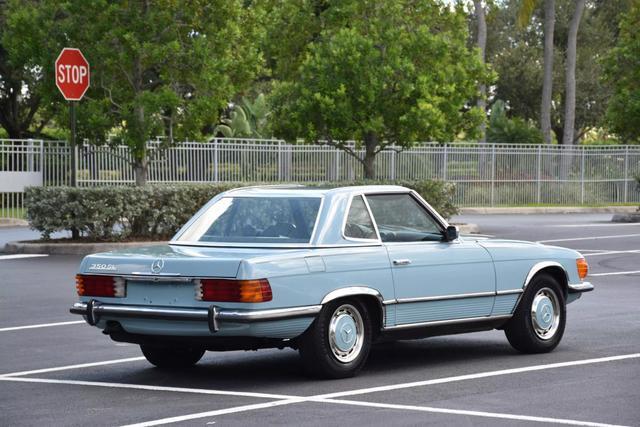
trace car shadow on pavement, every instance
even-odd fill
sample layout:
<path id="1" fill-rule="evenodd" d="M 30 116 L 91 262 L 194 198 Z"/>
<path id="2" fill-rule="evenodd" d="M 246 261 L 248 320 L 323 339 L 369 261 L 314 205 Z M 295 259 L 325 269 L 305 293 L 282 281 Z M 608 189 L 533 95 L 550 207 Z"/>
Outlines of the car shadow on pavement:
<path id="1" fill-rule="evenodd" d="M 129 370 L 120 373 L 122 382 L 152 384 L 162 386 L 257 391 L 264 387 L 268 389 L 280 389 L 295 383 L 304 383 L 314 379 L 305 374 L 297 352 L 287 349 L 282 351 L 274 350 L 264 350 L 256 352 L 207 353 L 201 362 L 193 368 L 177 371 L 160 370 L 149 365 L 146 369 Z M 497 340 L 442 337 L 419 340 L 388 342 L 376 344 L 371 351 L 368 362 L 359 376 L 411 373 L 422 368 L 455 366 L 461 362 L 479 362 L 512 356 L 516 353 L 505 340 L 503 344 Z M 118 378 L 111 377 L 107 381 L 119 381 Z M 287 391 L 278 391 L 287 395 Z"/>

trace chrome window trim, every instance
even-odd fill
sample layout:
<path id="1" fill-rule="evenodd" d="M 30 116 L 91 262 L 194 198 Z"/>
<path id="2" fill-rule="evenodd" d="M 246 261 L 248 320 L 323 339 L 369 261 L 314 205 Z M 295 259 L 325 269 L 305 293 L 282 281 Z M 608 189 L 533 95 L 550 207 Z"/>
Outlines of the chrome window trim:
<path id="1" fill-rule="evenodd" d="M 502 320 L 506 320 L 512 317 L 510 313 L 509 315 L 491 316 L 474 317 L 454 319 L 433 321 L 412 323 L 403 324 L 386 327 L 383 328 L 383 331 L 396 330 L 416 328 L 422 327 L 437 326 L 459 324 L 480 321 Z"/>
<path id="2" fill-rule="evenodd" d="M 357 244 L 348 244 L 344 243 L 334 244 L 295 244 L 291 243 L 287 244 L 275 244 L 271 243 L 255 244 L 248 245 L 244 244 L 217 244 L 213 245 L 209 244 L 203 244 L 203 242 L 169 242 L 168 244 L 172 246 L 186 246 L 201 247 L 224 248 L 256 248 L 260 249 L 264 248 L 275 249 L 319 249 L 342 248 L 352 248 L 365 247 L 382 246 L 381 242 L 371 240 L 369 244 L 364 242 Z"/>
<path id="3" fill-rule="evenodd" d="M 341 238 L 347 241 L 352 241 L 358 243 L 381 243 L 380 236 L 374 219 L 365 197 L 363 193 L 352 193 L 349 198 L 342 221 L 341 230 Z M 361 197 L 364 203 L 375 231 L 376 235 L 376 239 L 372 239 L 356 238 L 347 236 L 345 231 L 348 218 L 353 200 L 356 197 Z"/>
<path id="4" fill-rule="evenodd" d="M 225 198 L 255 198 L 260 196 L 252 195 L 230 195 L 229 192 L 243 189 L 248 187 L 241 187 L 241 188 L 229 190 L 216 196 L 201 208 L 203 212 L 199 215 L 191 218 L 189 220 L 168 243 L 170 245 L 192 246 L 211 247 L 234 247 L 245 248 L 260 247 L 283 248 L 316 247 L 318 246 L 311 242 L 315 241 L 320 219 L 325 203 L 326 195 L 302 196 L 296 196 L 294 197 L 305 198 L 320 199 L 320 202 L 314 223 L 313 229 L 309 239 L 306 243 L 252 243 L 230 242 L 213 242 L 191 241 L 180 241 L 179 238 L 186 233 L 189 227 L 207 212 L 210 207 L 214 204 Z M 290 198 L 290 195 L 271 195 L 271 197 L 278 198 Z"/>
<path id="5" fill-rule="evenodd" d="M 380 242 L 386 245 L 392 244 L 397 245 L 415 244 L 436 243 L 438 244 L 443 243 L 453 243 L 444 240 L 438 241 L 421 241 L 399 242 L 382 242 L 381 240 L 379 231 L 375 217 L 370 209 L 367 197 L 372 196 L 395 194 L 407 194 L 417 202 L 418 206 L 423 208 L 426 214 L 435 221 L 436 225 L 442 229 L 440 231 L 443 235 L 449 224 L 425 201 L 420 196 L 415 190 L 409 190 L 407 191 L 393 191 L 373 192 L 363 193 L 366 204 L 370 211 Z"/>

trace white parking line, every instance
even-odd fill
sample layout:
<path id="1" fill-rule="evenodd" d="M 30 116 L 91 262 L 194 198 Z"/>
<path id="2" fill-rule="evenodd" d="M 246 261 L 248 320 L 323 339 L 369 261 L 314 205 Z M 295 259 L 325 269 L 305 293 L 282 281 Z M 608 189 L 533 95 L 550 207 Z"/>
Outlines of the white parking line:
<path id="1" fill-rule="evenodd" d="M 14 254 L 10 255 L 0 255 L 0 260 L 6 260 L 17 259 L 30 258 L 43 257 L 47 257 L 50 255 L 46 254 Z"/>
<path id="2" fill-rule="evenodd" d="M 233 407 L 225 409 L 211 411 L 167 418 L 128 425 L 122 427 L 147 427 L 179 422 L 222 415 L 261 409 L 268 408 L 296 403 L 304 402 L 307 398 L 296 398 L 292 399 L 280 400 L 270 402 Z"/>
<path id="3" fill-rule="evenodd" d="M 462 415 L 479 417 L 494 418 L 547 423 L 569 425 L 600 427 L 622 427 L 622 426 L 569 419 L 553 418 L 490 412 L 450 409 L 409 405 L 404 405 L 380 403 L 361 401 L 327 399 L 325 400 L 316 400 L 319 402 L 379 408 L 409 411 L 416 411 L 457 415 Z"/>
<path id="4" fill-rule="evenodd" d="M 636 274 L 640 273 L 640 269 L 635 271 L 627 271 L 619 272 L 599 273 L 594 273 L 596 274 L 589 273 L 590 278 L 591 277 L 607 276 L 618 275 L 623 275 Z"/>
<path id="5" fill-rule="evenodd" d="M 551 243 L 555 242 L 576 241 L 593 240 L 606 239 L 623 238 L 632 237 L 636 237 L 640 236 L 640 234 L 627 234 L 625 235 L 618 235 L 596 236 L 588 237 L 568 238 L 548 240 L 542 240 L 535 243 Z"/>
<path id="6" fill-rule="evenodd" d="M 551 369 L 640 358 L 640 353 L 630 354 L 541 365 L 457 376 L 407 383 L 367 388 L 319 395 L 313 396 L 279 400 L 267 403 L 254 405 L 247 405 L 220 410 L 197 413 L 174 417 L 159 419 L 131 425 L 125 427 L 146 427 L 203 418 L 232 413 L 242 412 L 271 407 L 311 401 L 334 402 L 333 398 L 374 393 L 376 392 L 418 387 L 496 376 Z M 541 421 L 540 417 L 532 417 L 506 414 L 493 414 L 497 418 L 505 418 L 509 416 L 513 419 L 522 419 L 520 417 L 526 417 L 530 421 Z M 559 419 L 553 422 L 578 425 L 606 425 L 581 421 Z M 454 414 L 453 410 L 438 408 L 428 408 L 436 410 Z M 492 417 L 491 413 L 479 412 L 475 416 Z M 464 415 L 473 415 L 473 411 L 465 411 Z M 334 403 L 343 403 L 348 401 L 337 401 Z M 541 422 L 551 422 L 547 420 Z"/>
<path id="7" fill-rule="evenodd" d="M 28 325 L 22 326 L 10 327 L 0 328 L 0 332 L 14 331 L 19 330 L 39 328 L 47 327 L 60 326 L 78 324 L 85 323 L 85 321 L 72 321 L 52 323 L 42 324 Z"/>
<path id="8" fill-rule="evenodd" d="M 572 228 L 595 227 L 604 227 L 627 226 L 640 226 L 640 223 L 596 223 L 592 224 L 568 224 L 550 225 L 546 227 L 562 227 Z"/>
<path id="9" fill-rule="evenodd" d="M 117 383 L 88 381 L 68 380 L 16 377 L 0 376 L 0 381 L 24 382 L 29 383 L 57 384 L 70 385 L 91 386 L 109 388 L 128 389 L 152 391 L 198 394 L 211 395 L 221 395 L 258 398 L 271 399 L 290 399 L 299 398 L 297 396 L 252 392 L 232 391 L 208 389 L 158 386 L 139 384 Z"/>
<path id="10" fill-rule="evenodd" d="M 636 253 L 640 253 L 640 250 L 605 250 L 601 251 L 597 251 L 592 253 L 584 254 L 584 256 L 599 256 L 604 255 L 621 254 L 631 253 L 630 254 Z"/>
<path id="11" fill-rule="evenodd" d="M 129 358 L 109 360 L 105 361 L 63 366 L 57 367 L 26 371 L 16 372 L 4 374 L 0 374 L 0 378 L 7 377 L 15 377 L 29 375 L 52 372 L 91 367 L 108 365 L 122 363 L 145 360 L 145 357 L 132 357 L 134 358 Z"/>
<path id="12" fill-rule="evenodd" d="M 315 397 L 324 398 L 331 398 L 358 395 L 386 391 L 418 387 L 462 381 L 483 378 L 544 370 L 600 363 L 630 359 L 640 358 L 640 353 L 634 353 L 625 355 L 579 360 L 532 366 L 508 369 L 449 377 L 421 381 L 368 388 L 327 394 Z"/>

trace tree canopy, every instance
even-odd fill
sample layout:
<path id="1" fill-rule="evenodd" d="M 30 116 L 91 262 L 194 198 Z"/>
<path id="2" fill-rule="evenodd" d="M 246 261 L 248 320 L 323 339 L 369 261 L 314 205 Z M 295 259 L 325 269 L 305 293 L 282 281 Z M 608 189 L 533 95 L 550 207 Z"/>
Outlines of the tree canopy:
<path id="1" fill-rule="evenodd" d="M 24 69 L 39 70 L 38 79 L 44 87 L 40 92 L 52 102 L 61 100 L 53 83 L 53 57 L 65 46 L 79 47 L 92 65 L 92 85 L 79 110 L 79 130 L 81 136 L 104 140 L 106 133 L 117 134 L 118 139 L 131 147 L 135 158 L 137 183 L 144 183 L 148 158 L 146 142 L 157 135 L 164 135 L 170 141 L 176 138 L 197 138 L 204 126 L 216 123 L 218 114 L 232 97 L 251 83 L 262 64 L 258 48 L 250 36 L 259 33 L 255 24 L 258 12 L 239 0 L 194 0 L 183 2 L 171 0 L 116 2 L 104 0 L 43 0 L 26 3 L 17 0 L 8 2 L 7 23 L 3 43 L 15 58 L 23 58 Z"/>
<path id="2" fill-rule="evenodd" d="M 640 39 L 637 34 L 640 27 L 640 2 L 635 2 L 630 11 L 621 22 L 618 41 L 605 60 L 607 81 L 613 86 L 613 94 L 608 107 L 607 118 L 612 130 L 629 142 L 640 143 Z"/>
<path id="3" fill-rule="evenodd" d="M 273 117 L 287 118 L 274 124 L 275 134 L 291 139 L 300 138 L 315 142 L 322 141 L 346 150 L 364 164 L 365 177 L 374 178 L 374 156 L 391 145 L 407 147 L 416 141 L 448 141 L 461 132 L 474 132 L 482 118 L 477 108 L 468 104 L 477 94 L 478 83 L 489 76 L 477 54 L 465 46 L 468 33 L 464 13 L 459 9 L 452 10 L 435 1 L 404 1 L 387 0 L 375 2 L 343 2 L 334 10 L 325 10 L 324 27 L 302 53 L 290 52 L 292 62 L 301 61 L 296 72 L 283 71 L 284 79 L 275 85 L 272 101 L 274 106 Z M 348 145 L 351 140 L 365 149 L 365 158 L 360 158 Z"/>

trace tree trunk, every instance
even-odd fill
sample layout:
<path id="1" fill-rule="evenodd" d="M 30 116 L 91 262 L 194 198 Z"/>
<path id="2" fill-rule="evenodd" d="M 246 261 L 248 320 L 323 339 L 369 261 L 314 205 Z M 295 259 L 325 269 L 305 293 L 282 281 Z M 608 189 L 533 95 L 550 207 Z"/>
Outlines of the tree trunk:
<path id="1" fill-rule="evenodd" d="M 485 14 L 485 11 L 481 0 L 474 0 L 475 13 L 477 21 L 477 46 L 479 50 L 480 60 L 483 65 L 486 63 L 486 50 L 487 30 Z M 479 143 L 486 143 L 486 85 L 482 82 L 479 86 L 480 95 L 477 101 L 477 107 L 481 110 L 483 117 L 483 121 L 480 125 L 480 132 Z"/>
<path id="2" fill-rule="evenodd" d="M 553 69 L 553 40 L 555 20 L 555 0 L 545 0 L 544 7 L 544 65 L 543 84 L 541 104 L 541 114 L 540 118 L 541 130 L 543 134 L 543 139 L 545 144 L 549 144 L 552 142 L 551 135 L 551 112 Z"/>
<path id="3" fill-rule="evenodd" d="M 142 186 L 146 185 L 147 181 L 148 173 L 148 157 L 146 152 L 146 148 L 145 148 L 141 158 L 136 158 L 134 164 L 135 182 L 136 186 Z"/>
<path id="4" fill-rule="evenodd" d="M 374 132 L 367 132 L 364 137 L 365 149 L 365 157 L 363 161 L 364 171 L 364 175 L 365 179 L 375 179 L 375 150 L 378 144 L 378 135 Z"/>
<path id="5" fill-rule="evenodd" d="M 564 129 L 562 140 L 562 144 L 568 145 L 572 145 L 574 140 L 575 124 L 576 84 L 576 78 L 575 74 L 577 50 L 577 34 L 581 18 L 585 4 L 585 0 L 576 0 L 574 13 L 570 24 L 567 43 L 567 53 L 565 83 L 565 106 Z"/>
<path id="6" fill-rule="evenodd" d="M 147 142 L 145 132 L 143 131 L 144 127 L 144 107 L 139 105 L 134 107 L 134 112 L 136 132 L 135 131 L 136 138 L 137 150 L 134 151 L 134 165 L 135 181 L 137 186 L 143 186 L 147 184 L 148 170 L 148 163 Z"/>

